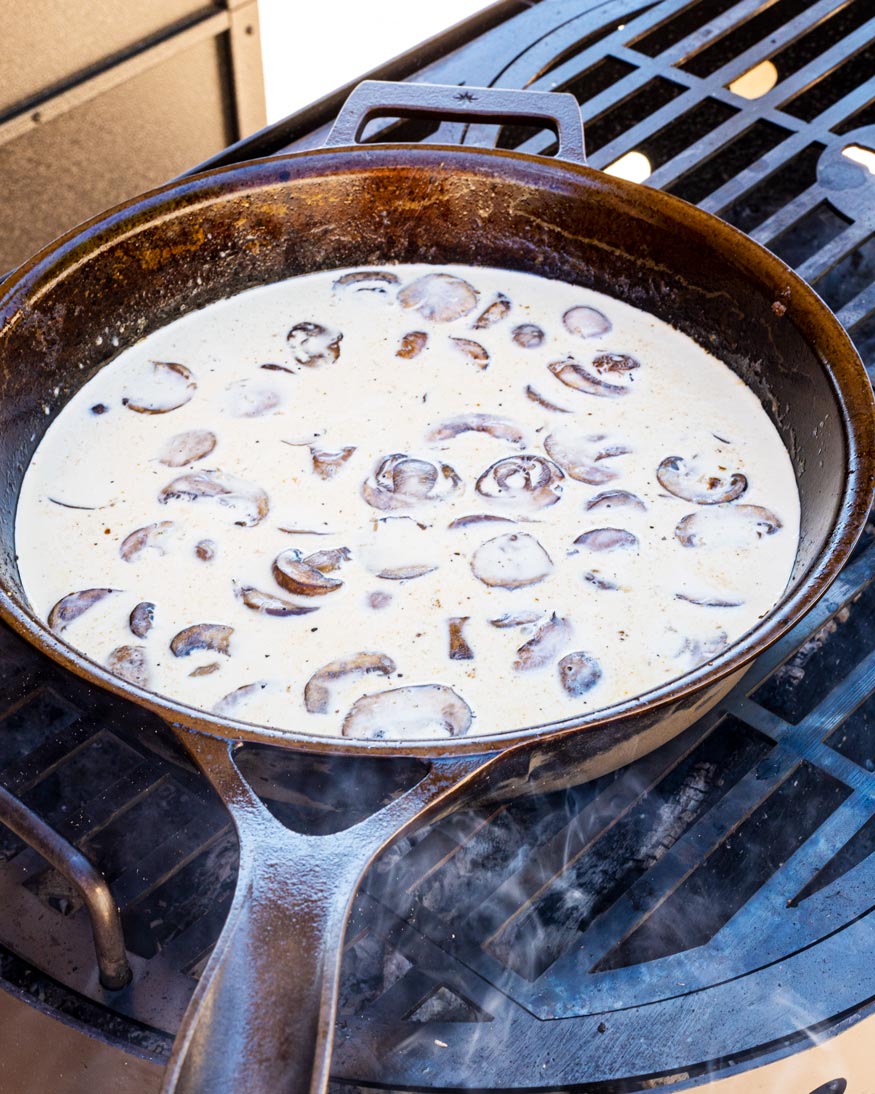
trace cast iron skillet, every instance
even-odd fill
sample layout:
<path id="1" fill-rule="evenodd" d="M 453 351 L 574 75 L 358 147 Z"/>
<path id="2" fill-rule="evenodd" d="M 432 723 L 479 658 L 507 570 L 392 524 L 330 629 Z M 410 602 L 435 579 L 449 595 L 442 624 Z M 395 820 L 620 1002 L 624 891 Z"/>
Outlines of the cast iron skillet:
<path id="1" fill-rule="evenodd" d="M 240 842 L 240 878 L 227 924 L 189 1007 L 169 1065 L 165 1089 L 181 1091 L 324 1091 L 328 1075 L 342 938 L 351 897 L 366 866 L 389 840 L 475 794 L 505 795 L 592 777 L 630 761 L 669 739 L 718 702 L 750 662 L 813 606 L 845 561 L 868 513 L 873 483 L 873 399 L 868 379 L 846 334 L 819 298 L 778 259 L 726 224 L 670 196 L 585 168 L 578 106 L 570 95 L 372 84 L 358 87 L 332 135 L 350 145 L 258 161 L 208 173 L 161 188 L 93 220 L 40 253 L 5 284 L 0 305 L 0 615 L 31 643 L 71 671 L 162 715 L 209 778 L 233 816 Z M 802 505 L 801 539 L 792 579 L 780 603 L 754 630 L 711 662 L 639 699 L 561 723 L 433 744 L 323 739 L 221 719 L 129 685 L 65 645 L 34 617 L 23 593 L 15 561 L 14 516 L 22 475 L 46 427 L 74 392 L 121 349 L 185 313 L 256 285 L 316 270 L 397 262 L 465 263 L 528 271 L 594 288 L 657 314 L 720 355 L 755 391 L 783 437 L 795 467 Z M 306 837 L 285 830 L 266 812 L 233 762 L 234 743 L 244 739 L 324 754 L 420 758 L 429 768 L 420 783 L 368 819 L 337 835 Z M 563 161 L 512 153 L 417 145 L 354 146 L 367 117 L 398 114 L 465 115 L 475 122 L 547 118 L 557 127 Z"/>

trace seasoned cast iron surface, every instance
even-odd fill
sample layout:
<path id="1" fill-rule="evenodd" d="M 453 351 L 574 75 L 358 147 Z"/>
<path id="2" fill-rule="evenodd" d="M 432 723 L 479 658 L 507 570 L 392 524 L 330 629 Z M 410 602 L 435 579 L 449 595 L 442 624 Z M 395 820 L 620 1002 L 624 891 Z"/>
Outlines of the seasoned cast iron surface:
<path id="1" fill-rule="evenodd" d="M 875 972 L 858 957 L 875 945 L 875 700 L 875 545 L 867 534 L 849 568 L 813 615 L 760 662 L 725 708 L 652 757 L 595 783 L 486 810 L 465 811 L 400 845 L 377 864 L 362 889 L 347 940 L 335 1069 L 338 1091 L 379 1081 L 397 1090 L 458 1088 L 480 1074 L 485 1087 L 641 1090 L 657 1075 L 722 1075 L 828 1035 L 875 995 Z M 866 2 L 701 3 L 692 5 L 546 0 L 416 74 L 416 80 L 569 89 L 582 101 L 592 163 L 604 168 L 632 148 L 646 153 L 656 171 L 648 180 L 725 217 L 793 264 L 837 311 L 868 365 L 875 366 L 875 176 L 841 154 L 847 144 L 874 145 L 875 115 L 868 78 L 875 60 L 873 14 Z M 97 985 L 84 913 L 60 879 L 10 835 L 0 835 L 0 973 L 46 1009 L 93 1026 L 101 1036 L 162 1059 L 228 908 L 236 866 L 236 844 L 222 808 L 166 741 L 156 720 L 67 677 L 4 629 L 0 634 L 0 779 L 88 853 L 105 872 L 121 907 L 138 989 L 110 996 Z M 277 816 L 294 827 L 328 830 L 350 823 L 348 786 L 320 776 L 319 763 L 250 746 L 240 764 Z M 449 135 L 535 151 L 548 150 L 550 136 L 519 130 L 472 133 L 384 122 L 372 126 L 371 139 L 439 139 Z M 319 145 L 331 110 L 276 127 L 268 149 Z M 768 58 L 780 80 L 766 99 L 745 100 L 726 89 L 734 78 Z M 376 773 L 353 792 L 362 809 L 396 789 Z"/>

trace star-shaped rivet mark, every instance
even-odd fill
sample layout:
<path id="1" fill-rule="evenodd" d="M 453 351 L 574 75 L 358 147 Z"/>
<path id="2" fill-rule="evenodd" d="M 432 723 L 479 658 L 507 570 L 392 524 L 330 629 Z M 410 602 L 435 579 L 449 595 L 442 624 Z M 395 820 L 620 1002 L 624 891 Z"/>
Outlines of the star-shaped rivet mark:
<path id="1" fill-rule="evenodd" d="M 464 102 L 471 102 L 476 101 L 477 97 L 470 91 L 463 91 L 456 94 L 454 97 L 457 101 Z"/>

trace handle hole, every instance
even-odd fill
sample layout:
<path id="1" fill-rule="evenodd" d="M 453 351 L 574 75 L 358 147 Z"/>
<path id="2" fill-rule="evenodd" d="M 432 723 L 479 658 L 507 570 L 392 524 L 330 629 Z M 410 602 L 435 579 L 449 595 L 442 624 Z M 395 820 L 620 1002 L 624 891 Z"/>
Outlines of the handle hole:
<path id="1" fill-rule="evenodd" d="M 396 117 L 373 117 L 366 119 L 356 139 L 362 143 L 421 143 L 433 136 L 439 129 L 441 124 L 439 119 L 403 115 Z"/>

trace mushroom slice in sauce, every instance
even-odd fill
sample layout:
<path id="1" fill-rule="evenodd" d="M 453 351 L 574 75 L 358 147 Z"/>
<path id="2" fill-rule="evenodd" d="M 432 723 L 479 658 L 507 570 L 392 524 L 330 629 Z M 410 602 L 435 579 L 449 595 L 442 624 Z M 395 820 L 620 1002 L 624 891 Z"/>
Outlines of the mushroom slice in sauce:
<path id="1" fill-rule="evenodd" d="M 392 595 L 383 591 L 375 591 L 367 594 L 367 604 L 373 610 L 381 610 L 387 607 L 392 601 Z"/>
<path id="2" fill-rule="evenodd" d="M 450 337 L 451 343 L 481 370 L 487 368 L 490 360 L 490 356 L 487 350 L 478 342 L 468 339 L 457 337 Z"/>
<path id="3" fill-rule="evenodd" d="M 585 507 L 587 511 L 601 508 L 614 509 L 626 509 L 643 512 L 647 510 L 644 503 L 636 494 L 623 490 L 609 490 L 600 493 L 587 501 Z"/>
<path id="4" fill-rule="evenodd" d="M 454 530 L 468 527 L 480 523 L 518 523 L 513 518 L 490 514 L 472 514 L 457 518 L 448 525 L 448 530 Z"/>
<path id="5" fill-rule="evenodd" d="M 527 533 L 509 533 L 487 541 L 476 550 L 471 562 L 471 567 L 475 577 L 488 586 L 515 589 L 538 583 L 552 571 L 553 565 L 549 556 L 537 539 Z"/>
<path id="6" fill-rule="evenodd" d="M 476 307 L 479 294 L 468 282 L 456 276 L 445 273 L 432 273 L 419 278 L 400 290 L 398 294 L 398 301 L 405 309 L 416 309 L 427 319 L 437 322 L 449 322 L 467 315 Z"/>
<path id="7" fill-rule="evenodd" d="M 281 394 L 273 388 L 256 383 L 249 379 L 244 379 L 228 385 L 224 401 L 226 410 L 232 417 L 249 419 L 264 416 L 277 408 L 282 402 Z"/>
<path id="8" fill-rule="evenodd" d="M 321 550 L 306 556 L 303 560 L 306 564 L 325 574 L 336 571 L 345 562 L 349 561 L 352 556 L 350 550 L 346 547 Z"/>
<path id="9" fill-rule="evenodd" d="M 428 333 L 421 331 L 415 331 L 405 334 L 402 338 L 399 348 L 396 352 L 396 356 L 403 359 L 412 359 L 419 355 L 425 347 L 428 341 Z"/>
<path id="10" fill-rule="evenodd" d="M 513 341 L 519 348 L 530 349 L 541 347 L 545 339 L 545 333 L 539 326 L 529 323 L 517 325 L 513 330 L 511 336 Z"/>
<path id="11" fill-rule="evenodd" d="M 174 656 L 179 658 L 188 656 L 198 650 L 209 650 L 225 656 L 229 656 L 229 646 L 231 637 L 234 632 L 234 628 L 223 624 L 205 623 L 198 623 L 180 630 L 171 640 L 170 649 Z"/>
<path id="12" fill-rule="evenodd" d="M 516 658 L 513 663 L 513 668 L 518 671 L 527 671 L 543 667 L 553 660 L 563 646 L 567 647 L 574 631 L 568 619 L 557 616 L 554 611 L 551 617 L 542 623 L 532 637 L 518 648 Z"/>
<path id="13" fill-rule="evenodd" d="M 784 526 L 776 514 L 762 506 L 746 504 L 739 505 L 731 504 L 697 511 L 684 517 L 675 528 L 675 535 L 682 546 L 690 548 L 744 548 L 752 546 L 764 538 L 775 534 Z"/>
<path id="14" fill-rule="evenodd" d="M 461 480 L 454 470 L 444 463 L 439 466 L 401 453 L 396 453 L 384 458 L 375 472 L 372 480 L 367 480 L 362 487 L 362 496 L 374 508 L 384 511 L 410 507 L 424 501 L 437 501 L 461 488 Z"/>
<path id="15" fill-rule="evenodd" d="M 715 505 L 734 501 L 744 494 L 748 485 L 746 477 L 741 472 L 728 475 L 724 472 L 709 474 L 703 471 L 695 462 L 686 460 L 679 456 L 670 456 L 661 461 L 657 470 L 656 476 L 661 486 L 671 494 L 686 501 L 701 505 Z"/>
<path id="16" fill-rule="evenodd" d="M 215 470 L 199 470 L 180 476 L 162 489 L 158 500 L 163 504 L 175 499 L 194 501 L 207 500 L 215 501 L 218 505 L 229 508 L 237 518 L 233 524 L 243 527 L 251 527 L 260 523 L 269 513 L 269 501 L 266 492 L 255 484 Z"/>
<path id="17" fill-rule="evenodd" d="M 272 565 L 272 573 L 278 584 L 287 591 L 308 597 L 325 595 L 338 589 L 344 584 L 341 580 L 328 576 L 315 567 L 308 564 L 302 560 L 301 552 L 293 547 L 280 553 L 275 559 Z"/>
<path id="18" fill-rule="evenodd" d="M 436 564 L 422 563 L 387 567 L 375 572 L 374 576 L 388 580 L 411 580 L 433 572 L 438 568 Z"/>
<path id="19" fill-rule="evenodd" d="M 162 556 L 166 553 L 161 541 L 175 526 L 173 521 L 161 521 L 137 529 L 128 535 L 122 542 L 119 548 L 119 554 L 122 559 L 129 563 L 134 561 L 144 550 L 153 550 Z"/>
<path id="20" fill-rule="evenodd" d="M 215 557 L 217 550 L 217 545 L 215 541 L 209 539 L 199 540 L 195 547 L 194 554 L 201 561 L 209 562 Z"/>
<path id="21" fill-rule="evenodd" d="M 548 400 L 535 390 L 531 385 L 526 385 L 525 392 L 527 398 L 543 408 L 554 412 L 566 414 L 573 413 L 570 409 L 562 407 Z"/>
<path id="22" fill-rule="evenodd" d="M 609 332 L 613 328 L 609 319 L 601 312 L 594 308 L 586 306 L 576 306 L 566 311 L 562 318 L 565 329 L 572 334 L 587 339 L 599 337 Z"/>
<path id="23" fill-rule="evenodd" d="M 721 628 L 712 635 L 707 637 L 685 637 L 681 646 L 675 658 L 685 664 L 687 672 L 705 663 L 719 654 L 730 644 L 727 632 Z"/>
<path id="24" fill-rule="evenodd" d="M 228 717 L 234 717 L 240 707 L 270 686 L 269 681 L 260 680 L 239 687 L 226 695 L 215 703 L 211 711 L 218 715 Z"/>
<path id="25" fill-rule="evenodd" d="M 536 622 L 543 617 L 543 612 L 535 611 L 522 611 L 514 613 L 506 613 L 499 617 L 488 620 L 491 625 L 499 629 L 504 629 L 525 626 Z"/>
<path id="26" fill-rule="evenodd" d="M 311 445 L 309 448 L 314 472 L 321 478 L 325 480 L 334 478 L 344 465 L 356 451 L 356 446 L 346 446 L 336 451 L 323 450 Z"/>
<path id="27" fill-rule="evenodd" d="M 581 436 L 567 431 L 562 434 L 551 434 L 545 439 L 544 446 L 546 451 L 570 478 L 592 485 L 602 485 L 618 477 L 620 472 L 606 465 L 607 460 L 629 453 L 630 449 L 626 445 L 606 443 L 607 439 L 604 435 Z"/>
<path id="28" fill-rule="evenodd" d="M 311 713 L 327 713 L 330 703 L 330 683 L 345 676 L 377 673 L 386 676 L 396 672 L 396 664 L 392 659 L 382 653 L 360 652 L 349 657 L 332 661 L 318 669 L 308 680 L 304 690 L 304 700 L 306 709 Z"/>
<path id="29" fill-rule="evenodd" d="M 486 413 L 473 412 L 465 415 L 460 415 L 433 426 L 426 434 L 426 440 L 433 443 L 450 440 L 466 432 L 478 432 L 487 434 L 499 440 L 504 440 L 521 446 L 525 443 L 522 429 L 509 419 Z"/>
<path id="30" fill-rule="evenodd" d="M 49 613 L 47 621 L 50 629 L 59 636 L 65 630 L 68 625 L 77 619 L 96 604 L 119 591 L 111 588 L 92 588 L 67 594 L 54 605 Z"/>
<path id="31" fill-rule="evenodd" d="M 111 651 L 107 658 L 106 665 L 111 672 L 130 683 L 143 688 L 147 688 L 149 684 L 149 667 L 145 647 L 138 645 L 123 645 Z"/>
<path id="32" fill-rule="evenodd" d="M 563 473 L 555 463 L 541 456 L 529 454 L 521 454 L 504 458 L 491 465 L 478 479 L 474 489 L 483 496 L 495 500 L 517 505 L 522 502 L 539 509 L 550 506 L 561 500 Z"/>
<path id="33" fill-rule="evenodd" d="M 233 584 L 235 596 L 249 609 L 270 616 L 281 617 L 298 616 L 308 614 L 318 610 L 318 605 L 299 605 L 272 594 L 263 592 L 250 585 L 243 584 L 235 581 Z"/>
<path id="34" fill-rule="evenodd" d="M 209 455 L 215 448 L 217 441 L 216 435 L 210 431 L 197 429 L 179 433 L 171 437 L 166 443 L 158 462 L 173 468 L 185 466 Z"/>
<path id="35" fill-rule="evenodd" d="M 301 322 L 292 327 L 288 334 L 287 339 L 295 361 L 307 367 L 317 367 L 336 361 L 340 354 L 340 343 L 343 337 L 342 333 L 327 328 L 316 322 Z"/>
<path id="36" fill-rule="evenodd" d="M 457 737 L 466 735 L 473 717 L 470 707 L 452 688 L 438 683 L 403 687 L 363 696 L 352 705 L 343 722 L 342 735 L 349 738 L 406 740 L 447 735 Z"/>
<path id="37" fill-rule="evenodd" d="M 585 651 L 575 651 L 564 656 L 558 663 L 558 671 L 561 684 L 567 693 L 573 697 L 581 697 L 599 683 L 603 675 L 600 664 L 593 655 Z"/>
<path id="38" fill-rule="evenodd" d="M 493 326 L 507 317 L 512 307 L 510 299 L 500 291 L 493 302 L 489 304 L 473 323 L 473 329 L 477 330 L 486 329 Z"/>
<path id="39" fill-rule="evenodd" d="M 573 358 L 567 358 L 563 360 L 551 362 L 547 367 L 560 382 L 573 390 L 601 397 L 619 397 L 627 395 L 632 388 L 625 384 L 608 383 L 590 372 L 582 365 Z"/>
<path id="40" fill-rule="evenodd" d="M 197 391 L 197 384 L 190 370 L 184 365 L 173 362 L 152 362 L 153 370 L 152 378 L 143 384 L 144 389 L 137 395 L 127 397 L 122 401 L 129 410 L 143 414 L 161 414 L 173 411 L 188 403 Z"/>
<path id="41" fill-rule="evenodd" d="M 604 591 L 618 591 L 621 586 L 595 572 L 590 571 L 583 574 L 583 579 L 597 588 Z"/>
<path id="42" fill-rule="evenodd" d="M 191 678 L 198 678 L 204 676 L 211 675 L 220 670 L 222 666 L 219 662 L 211 662 L 198 667 L 187 675 Z"/>
<path id="43" fill-rule="evenodd" d="M 727 598 L 714 594 L 692 595 L 684 593 L 676 593 L 675 598 L 697 606 L 716 608 L 733 608 L 742 606 L 744 601 L 737 598 Z"/>
<path id="44" fill-rule="evenodd" d="M 400 282 L 398 276 L 393 272 L 381 270 L 360 270 L 347 273 L 336 279 L 332 286 L 335 290 L 345 289 L 357 292 L 368 292 L 380 294 L 386 294 L 390 285 L 396 285 Z"/>
<path id="45" fill-rule="evenodd" d="M 470 660 L 474 659 L 474 653 L 463 633 L 464 626 L 469 620 L 469 616 L 453 617 L 448 620 L 449 659 L 454 660 Z"/>
<path id="46" fill-rule="evenodd" d="M 601 552 L 620 550 L 638 550 L 639 541 L 636 536 L 627 530 L 614 528 L 598 528 L 583 533 L 574 540 L 574 544 L 590 551 Z"/>
<path id="47" fill-rule="evenodd" d="M 129 628 L 134 635 L 139 638 L 145 638 L 152 629 L 154 623 L 155 603 L 144 601 L 137 604 L 132 610 L 129 616 Z"/>

